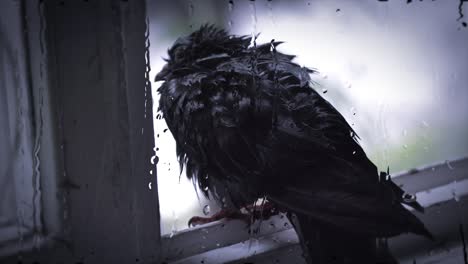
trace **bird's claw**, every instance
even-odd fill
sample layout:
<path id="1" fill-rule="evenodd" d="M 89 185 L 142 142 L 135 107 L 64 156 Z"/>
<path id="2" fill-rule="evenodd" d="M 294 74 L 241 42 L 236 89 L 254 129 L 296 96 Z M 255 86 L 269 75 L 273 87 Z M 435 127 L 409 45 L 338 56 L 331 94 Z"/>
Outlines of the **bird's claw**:
<path id="1" fill-rule="evenodd" d="M 242 210 L 223 209 L 214 215 L 210 217 L 205 217 L 195 216 L 191 218 L 188 222 L 188 227 L 193 227 L 213 222 L 219 220 L 224 219 L 241 220 L 245 222 L 249 225 L 254 221 L 259 219 L 266 220 L 270 218 L 270 217 L 279 213 L 279 210 L 270 203 L 266 202 L 263 206 L 250 205 L 245 207 L 246 214 L 241 211 Z"/>

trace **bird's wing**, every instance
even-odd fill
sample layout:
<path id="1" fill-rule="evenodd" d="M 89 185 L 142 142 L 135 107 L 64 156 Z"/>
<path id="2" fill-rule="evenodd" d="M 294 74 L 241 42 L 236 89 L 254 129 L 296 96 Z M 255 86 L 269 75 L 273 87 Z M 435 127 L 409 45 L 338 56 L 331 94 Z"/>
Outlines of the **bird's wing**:
<path id="1" fill-rule="evenodd" d="M 366 156 L 363 150 L 357 143 L 355 133 L 338 112 L 316 92 L 310 89 L 285 97 L 285 107 L 280 107 L 276 126 L 268 138 L 261 145 L 262 154 L 270 160 L 271 171 L 270 180 L 275 182 L 277 188 L 270 191 L 269 198 L 276 203 L 293 211 L 339 227 L 343 229 L 378 236 L 391 236 L 406 232 L 412 232 L 430 237 L 431 235 L 417 218 L 401 205 L 402 199 L 395 190 L 395 184 L 389 179 L 379 181 L 376 167 Z M 297 86 L 295 91 L 301 91 Z"/>

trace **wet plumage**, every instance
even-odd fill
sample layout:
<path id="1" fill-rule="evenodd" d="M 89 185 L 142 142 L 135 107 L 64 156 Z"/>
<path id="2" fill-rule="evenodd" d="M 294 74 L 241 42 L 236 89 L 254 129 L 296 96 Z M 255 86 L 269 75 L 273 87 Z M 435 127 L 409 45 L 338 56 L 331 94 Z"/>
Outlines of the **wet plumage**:
<path id="1" fill-rule="evenodd" d="M 167 64 L 156 78 L 165 81 L 160 88 L 160 109 L 177 143 L 177 152 L 181 165 L 186 167 L 188 177 L 194 180 L 205 193 L 217 201 L 227 197 L 238 208 L 265 196 L 269 201 L 295 215 L 295 229 L 302 232 L 302 240 L 307 240 L 309 225 L 318 224 L 361 237 L 387 237 L 409 232 L 430 236 L 422 223 L 411 213 L 402 206 L 404 192 L 389 179 L 380 179 L 375 165 L 369 160 L 357 141 L 357 135 L 338 111 L 315 91 L 309 75 L 315 71 L 293 63 L 293 57 L 276 51 L 277 42 L 251 46 L 251 38 L 247 36 L 234 36 L 207 24 L 188 36 L 178 39 L 168 52 Z M 409 200 L 408 204 L 421 208 L 416 202 Z"/>

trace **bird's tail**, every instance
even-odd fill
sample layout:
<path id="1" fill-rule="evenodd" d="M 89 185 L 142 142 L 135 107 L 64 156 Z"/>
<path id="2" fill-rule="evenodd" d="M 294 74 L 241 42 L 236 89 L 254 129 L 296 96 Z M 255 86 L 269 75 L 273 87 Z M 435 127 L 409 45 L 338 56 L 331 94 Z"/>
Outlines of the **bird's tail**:
<path id="1" fill-rule="evenodd" d="M 378 263 L 395 264 L 399 262 L 392 257 L 384 240 L 379 240 L 371 236 L 345 232 L 333 226 L 316 221 L 309 216 L 301 214 L 290 214 L 289 218 L 295 229 L 300 241 L 303 251 L 303 255 L 308 263 L 324 263 L 337 264 L 352 263 L 373 264 Z"/>

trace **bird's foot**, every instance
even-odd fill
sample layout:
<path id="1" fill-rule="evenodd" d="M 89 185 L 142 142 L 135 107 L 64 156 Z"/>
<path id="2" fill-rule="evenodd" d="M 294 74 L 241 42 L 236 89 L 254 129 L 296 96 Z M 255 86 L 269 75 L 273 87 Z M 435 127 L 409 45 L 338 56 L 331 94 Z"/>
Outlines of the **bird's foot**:
<path id="1" fill-rule="evenodd" d="M 262 205 L 252 204 L 245 207 L 245 208 L 248 214 L 255 220 L 266 220 L 270 218 L 271 216 L 276 215 L 280 212 L 278 208 L 274 206 L 271 202 L 267 201 L 266 201 L 261 204 Z"/>
<path id="2" fill-rule="evenodd" d="M 271 202 L 266 201 L 261 205 L 256 205 L 254 204 L 245 206 L 239 210 L 233 209 L 223 209 L 217 213 L 210 217 L 205 217 L 195 216 L 191 218 L 188 222 L 189 227 L 191 227 L 209 223 L 219 220 L 223 219 L 240 220 L 244 221 L 249 224 L 254 221 L 259 220 L 266 220 L 270 218 L 270 217 L 279 213 L 279 211 Z"/>

